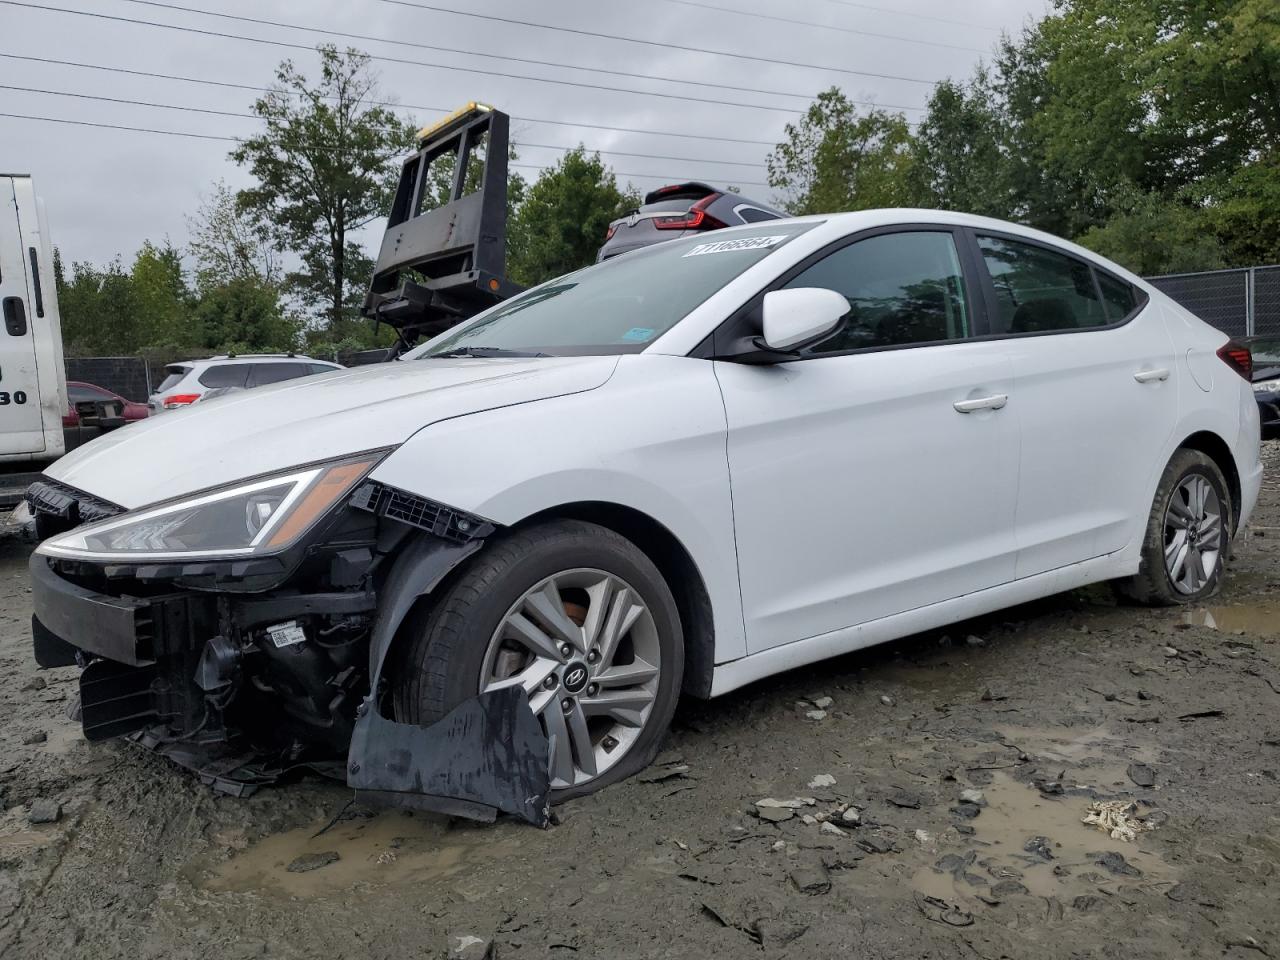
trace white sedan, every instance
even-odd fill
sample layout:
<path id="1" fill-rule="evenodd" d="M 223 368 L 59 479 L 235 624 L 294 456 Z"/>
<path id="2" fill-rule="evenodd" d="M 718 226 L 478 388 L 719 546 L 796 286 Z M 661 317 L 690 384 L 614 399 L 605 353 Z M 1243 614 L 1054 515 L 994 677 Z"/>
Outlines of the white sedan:
<path id="1" fill-rule="evenodd" d="M 395 362 L 278 384 L 104 437 L 55 463 L 31 499 L 48 538 L 33 560 L 37 655 L 53 664 L 79 651 L 107 695 L 86 681 L 85 726 L 90 737 L 146 730 L 155 742 L 245 742 L 262 751 L 346 753 L 348 783 L 386 795 L 429 794 L 519 813 L 493 792 L 520 774 L 562 800 L 632 775 L 655 755 L 681 691 L 705 698 L 813 661 L 1101 580 L 1141 603 L 1195 603 L 1217 590 L 1231 538 L 1249 516 L 1260 487 L 1258 412 L 1249 383 L 1250 353 L 1129 272 L 1077 246 L 1014 224 L 942 212 L 885 210 L 769 222 L 656 245 L 557 279 L 500 304 Z M 453 750 L 442 774 L 439 745 L 469 735 L 481 742 Z M 498 786 L 455 774 L 500 741 L 476 766 Z M 165 679 L 164 700 L 132 672 Z"/>

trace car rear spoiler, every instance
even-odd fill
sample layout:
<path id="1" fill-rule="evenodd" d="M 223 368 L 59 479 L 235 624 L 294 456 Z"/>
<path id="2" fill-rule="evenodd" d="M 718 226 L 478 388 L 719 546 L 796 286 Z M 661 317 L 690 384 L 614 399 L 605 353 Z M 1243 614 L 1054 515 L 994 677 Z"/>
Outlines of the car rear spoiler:
<path id="1" fill-rule="evenodd" d="M 509 116 L 490 107 L 473 103 L 419 133 L 419 150 L 404 163 L 368 294 L 361 313 L 396 330 L 401 351 L 423 336 L 433 336 L 521 290 L 505 278 Z M 433 162 L 451 153 L 455 160 L 448 202 L 433 206 L 430 172 Z"/>

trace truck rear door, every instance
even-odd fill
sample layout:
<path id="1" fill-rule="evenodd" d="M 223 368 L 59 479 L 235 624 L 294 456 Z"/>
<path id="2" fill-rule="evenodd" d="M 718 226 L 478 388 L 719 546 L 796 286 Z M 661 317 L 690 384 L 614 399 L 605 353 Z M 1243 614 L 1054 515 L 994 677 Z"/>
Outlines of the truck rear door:
<path id="1" fill-rule="evenodd" d="M 46 286 L 52 283 L 52 264 L 45 264 L 38 240 L 37 211 L 29 179 L 0 176 L 0 306 L 3 312 L 3 328 L 0 332 L 0 455 L 44 453 L 46 445 L 43 423 L 34 330 L 45 318 L 46 298 L 54 294 Z M 24 243 L 24 228 L 30 236 Z"/>

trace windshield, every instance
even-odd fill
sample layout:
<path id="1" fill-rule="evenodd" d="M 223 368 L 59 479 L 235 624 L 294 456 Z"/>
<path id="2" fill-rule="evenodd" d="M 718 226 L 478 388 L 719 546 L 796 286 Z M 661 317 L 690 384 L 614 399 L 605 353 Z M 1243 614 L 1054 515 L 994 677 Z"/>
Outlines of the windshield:
<path id="1" fill-rule="evenodd" d="M 790 240 L 816 226 L 816 222 L 778 224 L 663 242 L 555 279 L 497 306 L 456 329 L 405 355 L 406 359 L 437 356 L 566 355 L 608 355 L 639 352 L 730 281 Z"/>

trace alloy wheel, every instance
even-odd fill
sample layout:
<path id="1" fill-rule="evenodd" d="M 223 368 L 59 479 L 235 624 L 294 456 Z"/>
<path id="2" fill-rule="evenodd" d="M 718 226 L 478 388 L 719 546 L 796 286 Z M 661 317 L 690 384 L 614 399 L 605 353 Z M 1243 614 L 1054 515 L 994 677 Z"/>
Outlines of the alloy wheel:
<path id="1" fill-rule="evenodd" d="M 523 686 L 551 744 L 551 787 L 558 789 L 579 786 L 603 774 L 625 755 L 647 725 L 656 696 L 662 666 L 658 633 L 652 614 L 638 592 L 618 576 L 596 569 L 573 569 L 557 573 L 532 586 L 507 611 L 488 643 L 481 669 L 480 693 L 517 685 Z"/>
<path id="2" fill-rule="evenodd" d="M 1220 499 L 1212 484 L 1202 475 L 1194 473 L 1185 477 L 1173 491 L 1167 507 L 1164 522 L 1164 551 L 1166 570 L 1171 582 L 1179 593 L 1190 595 L 1202 590 L 1214 573 L 1221 553 L 1223 538 L 1223 513 Z"/>

